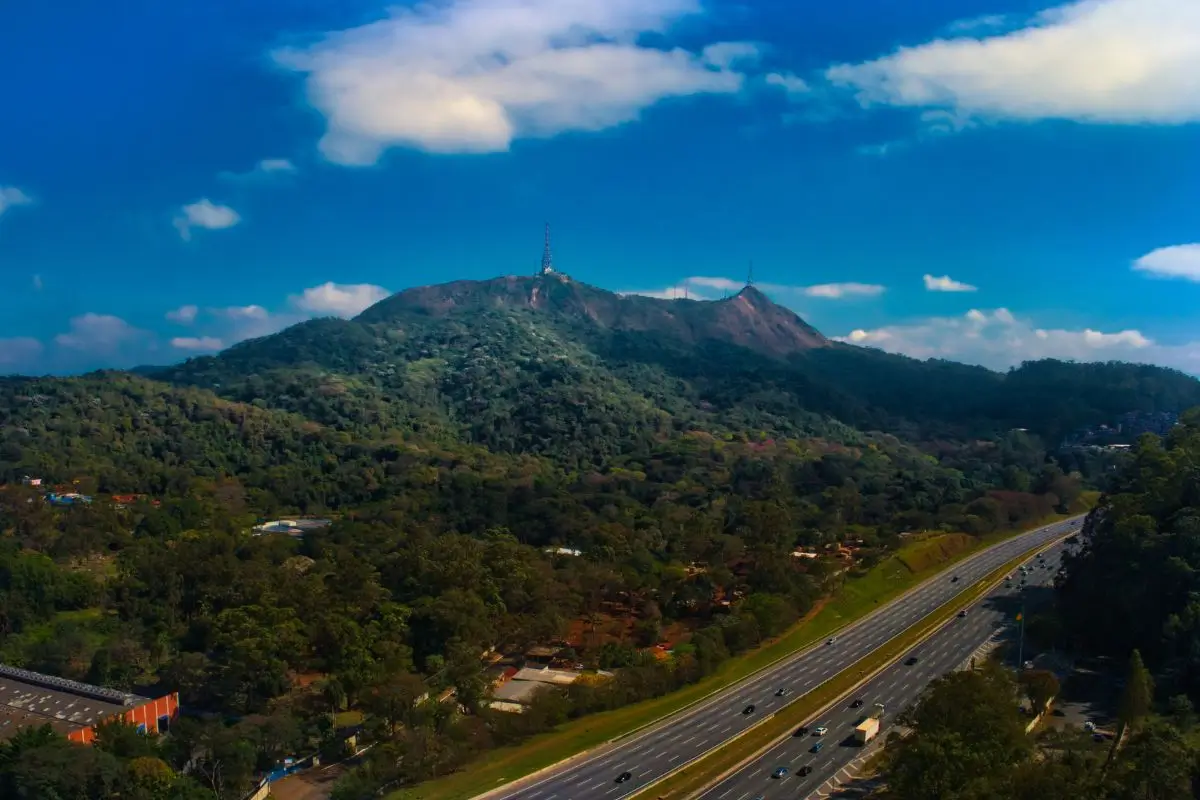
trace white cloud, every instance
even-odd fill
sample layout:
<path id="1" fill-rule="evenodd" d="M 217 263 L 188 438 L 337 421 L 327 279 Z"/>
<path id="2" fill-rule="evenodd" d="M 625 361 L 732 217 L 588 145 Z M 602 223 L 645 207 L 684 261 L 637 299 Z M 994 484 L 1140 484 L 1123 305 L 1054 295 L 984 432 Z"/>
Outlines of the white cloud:
<path id="1" fill-rule="evenodd" d="M 936 277 L 926 273 L 923 277 L 924 286 L 927 291 L 942 292 L 976 292 L 978 287 L 955 280 L 947 275 Z"/>
<path id="2" fill-rule="evenodd" d="M 43 345 L 36 339 L 28 337 L 14 337 L 12 338 L 0 338 L 0 368 L 14 369 L 29 365 L 43 352 Z"/>
<path id="3" fill-rule="evenodd" d="M 217 313 L 234 320 L 265 320 L 270 316 L 270 312 L 261 305 L 252 304 L 245 306 L 237 306 L 218 309 Z"/>
<path id="4" fill-rule="evenodd" d="M 837 340 L 921 358 L 939 358 L 1004 369 L 1026 360 L 1053 358 L 1087 361 L 1119 360 L 1170 366 L 1193 373 L 1200 373 L 1200 342 L 1178 345 L 1162 345 L 1137 330 L 1106 332 L 1090 329 L 1042 328 L 1002 308 L 991 311 L 972 310 L 959 317 L 935 317 L 907 324 L 898 324 L 870 330 L 855 330 Z"/>
<path id="5" fill-rule="evenodd" d="M 872 297 L 882 294 L 887 288 L 881 285 L 849 282 L 847 283 L 836 283 L 822 284 L 804 287 L 802 291 L 806 296 L 823 298 L 836 299 L 858 296 Z"/>
<path id="6" fill-rule="evenodd" d="M 348 318 L 356 315 L 390 295 L 389 291 L 381 287 L 369 284 L 343 285 L 328 282 L 321 285 L 307 289 L 299 296 L 292 298 L 293 305 L 302 310 L 317 315 L 330 315 Z"/>
<path id="7" fill-rule="evenodd" d="M 791 73 L 768 73 L 765 78 L 765 82 L 769 85 L 776 86 L 781 88 L 790 95 L 797 94 L 804 94 L 810 92 L 811 88 L 807 82 L 801 78 Z"/>
<path id="8" fill-rule="evenodd" d="M 143 337 L 144 333 L 118 317 L 110 315 L 88 313 L 71 318 L 68 332 L 55 336 L 55 344 L 68 349 L 96 353 L 110 353 L 123 345 Z"/>
<path id="9" fill-rule="evenodd" d="M 175 337 L 170 340 L 171 346 L 178 349 L 193 351 L 213 352 L 221 350 L 223 346 L 221 339 L 210 336 L 203 336 L 201 337 Z"/>
<path id="10" fill-rule="evenodd" d="M 702 51 L 702 58 L 705 63 L 720 69 L 728 69 L 740 64 L 752 64 L 758 61 L 761 54 L 757 45 L 747 42 L 721 42 L 705 47 Z"/>
<path id="11" fill-rule="evenodd" d="M 1195 282 L 1200 282 L 1200 242 L 1159 248 L 1137 259 L 1132 266 L 1134 270 L 1141 271 L 1156 277 L 1184 279 Z"/>
<path id="12" fill-rule="evenodd" d="M 699 0 L 454 0 L 395 9 L 383 20 L 328 35 L 308 48 L 287 49 L 274 54 L 280 65 L 305 74 L 309 101 L 326 116 L 327 128 L 319 147 L 328 160 L 347 165 L 371 165 L 391 146 L 411 147 L 437 153 L 480 153 L 505 151 L 516 138 L 550 136 L 567 131 L 595 131 L 636 120 L 642 110 L 663 99 L 705 93 L 737 93 L 745 77 L 727 65 L 750 57 L 750 44 L 717 42 L 698 55 L 683 49 L 660 49 L 639 44 L 642 34 L 665 32 L 676 19 L 701 11 Z"/>
<path id="13" fill-rule="evenodd" d="M 174 223 L 184 241 L 191 240 L 191 228 L 201 228 L 214 230 L 228 228 L 238 224 L 241 219 L 240 215 L 230 207 L 212 203 L 207 197 L 196 202 L 182 206 L 180 214 L 174 219 Z"/>
<path id="14" fill-rule="evenodd" d="M 257 165 L 256 169 L 261 172 L 267 173 L 278 172 L 293 172 L 297 169 L 290 160 L 280 158 L 262 159 Z"/>
<path id="15" fill-rule="evenodd" d="M 746 286 L 746 281 L 724 277 L 692 276 L 676 284 L 658 289 L 624 291 L 619 294 L 631 294 L 664 299 L 688 298 L 702 300 L 711 300 L 739 292 Z M 880 285 L 851 282 L 822 284 L 807 286 L 788 285 L 756 282 L 754 287 L 771 294 L 834 299 L 877 296 L 886 291 L 886 287 Z"/>
<path id="16" fill-rule="evenodd" d="M 181 324 L 187 325 L 194 322 L 198 314 L 199 308 L 195 305 L 184 305 L 176 309 L 168 312 L 165 316 L 168 320 Z"/>
<path id="17" fill-rule="evenodd" d="M 1097 123 L 1181 124 L 1200 120 L 1200 4 L 1192 0 L 1083 0 L 1036 14 L 1026 27 L 992 36 L 939 39 L 860 64 L 835 64 L 825 75 L 834 84 L 854 90 L 864 107 L 875 104 L 951 110 L 959 119 L 1014 120 L 1065 119 Z"/>
<path id="18" fill-rule="evenodd" d="M 283 158 L 268 158 L 260 160 L 251 170 L 241 173 L 225 171 L 220 173 L 218 177 L 232 181 L 247 181 L 259 178 L 264 178 L 275 175 L 296 173 L 297 169 L 291 160 Z"/>
<path id="19" fill-rule="evenodd" d="M 16 206 L 30 204 L 33 200 L 19 188 L 8 186 L 0 186 L 0 216 L 9 209 Z"/>

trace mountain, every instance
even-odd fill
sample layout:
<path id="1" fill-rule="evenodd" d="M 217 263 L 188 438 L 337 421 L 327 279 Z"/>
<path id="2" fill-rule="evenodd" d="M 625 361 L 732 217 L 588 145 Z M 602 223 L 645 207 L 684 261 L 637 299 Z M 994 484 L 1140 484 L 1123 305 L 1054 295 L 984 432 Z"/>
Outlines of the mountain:
<path id="1" fill-rule="evenodd" d="M 486 281 L 461 281 L 410 289 L 389 297 L 362 313 L 357 320 L 366 323 L 386 323 L 417 314 L 439 317 L 476 313 L 488 310 L 531 310 L 586 322 L 604 330 L 650 332 L 690 345 L 709 340 L 733 344 L 776 357 L 829 345 L 828 339 L 788 309 L 774 303 L 753 286 L 748 286 L 735 295 L 720 301 L 657 298 L 613 293 L 572 280 L 559 272 L 535 276 L 509 276 Z"/>
<path id="2" fill-rule="evenodd" d="M 1200 403 L 1200 382 L 1174 371 L 1146 365 L 1037 362 L 1005 373 L 944 361 L 923 361 L 832 341 L 751 286 L 720 301 L 672 300 L 620 295 L 552 274 L 455 282 L 406 290 L 375 304 L 353 320 L 318 319 L 177 366 L 146 371 L 147 376 L 172 384 L 206 388 L 229 400 L 297 414 L 325 426 L 367 439 L 395 433 L 441 443 L 465 442 L 497 452 L 543 455 L 575 468 L 596 468 L 618 455 L 650 452 L 662 440 L 697 430 L 722 435 L 848 439 L 863 430 L 883 430 L 908 441 L 995 439 L 1013 428 L 1024 428 L 1053 445 L 1079 427 L 1107 423 L 1128 412 L 1179 411 Z"/>

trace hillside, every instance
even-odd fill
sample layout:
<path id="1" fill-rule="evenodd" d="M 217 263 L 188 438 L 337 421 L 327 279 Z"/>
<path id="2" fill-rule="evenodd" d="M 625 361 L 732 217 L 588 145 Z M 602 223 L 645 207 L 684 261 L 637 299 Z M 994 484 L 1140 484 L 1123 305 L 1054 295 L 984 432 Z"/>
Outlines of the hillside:
<path id="1" fill-rule="evenodd" d="M 542 454 L 578 466 L 595 466 L 616 455 L 648 452 L 657 440 L 693 430 L 724 434 L 753 431 L 769 437 L 844 436 L 838 426 L 890 432 L 909 440 L 994 438 L 1013 428 L 1025 428 L 1051 445 L 1082 426 L 1110 423 L 1126 412 L 1180 411 L 1200 402 L 1200 382 L 1181 373 L 1153 366 L 1038 362 L 1004 374 L 946 361 L 922 361 L 829 341 L 805 322 L 751 287 L 728 299 L 710 302 L 621 296 L 556 276 L 458 282 L 407 290 L 384 300 L 353 320 L 317 320 L 174 367 L 148 371 L 153 377 L 175 384 L 208 388 L 226 398 L 298 413 L 335 429 L 372 436 L 393 430 L 445 442 L 466 441 L 495 451 Z"/>

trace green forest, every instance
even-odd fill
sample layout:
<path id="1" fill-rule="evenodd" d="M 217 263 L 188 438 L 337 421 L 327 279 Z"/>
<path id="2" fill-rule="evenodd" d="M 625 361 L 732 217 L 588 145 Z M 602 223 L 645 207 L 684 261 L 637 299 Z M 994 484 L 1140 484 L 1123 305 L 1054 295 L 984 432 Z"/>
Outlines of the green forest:
<path id="1" fill-rule="evenodd" d="M 114 730 L 66 772 L 67 744 L 43 731 L 13 739 L 0 750 L 0 786 L 12 797 L 109 797 L 192 797 L 238 797 L 285 755 L 342 755 L 347 724 L 378 747 L 337 789 L 337 798 L 358 798 L 461 768 L 479 754 L 584 715 L 668 693 L 789 628 L 840 585 L 894 551 L 904 533 L 945 530 L 978 535 L 1027 525 L 1073 507 L 1081 492 L 1108 479 L 1123 457 L 1100 449 L 1058 451 L 1062 435 L 1132 412 L 1174 412 L 1200 401 L 1200 383 L 1168 370 L 1122 365 L 1030 364 L 1008 374 L 837 347 L 777 360 L 717 342 L 685 348 L 667 338 L 590 330 L 528 312 L 487 312 L 465 317 L 311 322 L 174 368 L 0 382 L 0 662 L 126 690 L 179 691 L 190 714 L 163 741 L 134 741 Z M 1111 647 L 1139 646 L 1154 669 L 1186 659 L 1196 611 L 1189 603 L 1187 547 L 1138 545 L 1148 569 L 1172 577 L 1138 589 L 1122 613 L 1161 614 L 1158 643 L 1144 624 Z M 586 671 L 607 670 L 616 676 L 540 696 L 519 716 L 489 708 L 481 653 L 515 653 L 545 643 L 562 643 Z M 1171 450 L 1143 442 L 1115 499 L 1167 488 L 1149 473 L 1171 459 Z M 298 514 L 328 516 L 333 525 L 300 537 L 250 534 L 256 522 Z M 849 542 L 856 548 L 849 574 L 832 559 L 793 559 L 796 547 L 818 551 Z M 25 477 L 93 498 L 67 508 L 49 505 Z M 1181 485 L 1161 520 L 1186 530 L 1187 487 Z M 1119 529 L 1142 535 L 1144 508 Z M 672 657 L 658 659 L 649 648 L 665 640 Z M 596 634 L 616 620 L 620 634 Z"/>
<path id="2" fill-rule="evenodd" d="M 1088 517 L 1079 553 L 1067 557 L 1056 580 L 1054 603 L 1029 621 L 1031 636 L 1078 658 L 1108 665 L 1123 688 L 1116 709 L 1116 738 L 1099 748 L 1081 747 L 1077 737 L 1062 733 L 1029 738 L 1023 731 L 1028 718 L 1017 712 L 1017 697 L 1038 695 L 1032 685 L 1018 685 L 1009 674 L 994 668 L 950 675 L 933 684 L 902 721 L 915 733 L 890 747 L 884 772 L 889 789 L 880 796 L 897 800 L 1023 800 L 1088 797 L 1109 800 L 1194 797 L 1200 794 L 1200 720 L 1195 711 L 1200 696 L 1200 502 L 1200 410 L 1194 410 L 1165 437 L 1146 435 L 1139 440 L 1129 463 L 1116 473 L 1099 507 Z M 1057 682 L 1051 677 L 1053 688 L 1041 692 L 1046 698 L 1057 692 Z"/>

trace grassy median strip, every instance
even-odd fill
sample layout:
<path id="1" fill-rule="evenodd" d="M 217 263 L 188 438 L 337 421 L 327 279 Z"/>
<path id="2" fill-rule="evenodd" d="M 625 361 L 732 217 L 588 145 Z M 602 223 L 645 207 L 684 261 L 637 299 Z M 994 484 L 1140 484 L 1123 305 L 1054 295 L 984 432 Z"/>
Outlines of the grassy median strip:
<path id="1" fill-rule="evenodd" d="M 1067 518 L 1064 514 L 1021 529 L 977 537 L 975 546 L 960 550 L 941 562 L 930 563 L 923 557 L 929 550 L 929 538 L 906 547 L 869 570 L 863 577 L 848 579 L 834 597 L 777 639 L 726 662 L 706 679 L 663 697 L 579 719 L 513 747 L 501 748 L 487 753 L 454 774 L 389 793 L 387 800 L 467 800 L 588 750 L 640 730 L 824 638 L 979 550 L 1050 522 Z M 914 573 L 904 559 L 925 567 Z"/>
<path id="2" fill-rule="evenodd" d="M 798 726 L 810 722 L 812 717 L 851 690 L 866 678 L 898 658 L 924 640 L 963 609 L 975 603 L 1003 577 L 1048 544 L 1042 544 L 1005 563 L 911 627 L 840 673 L 774 714 L 770 720 L 751 729 L 737 739 L 634 795 L 632 800 L 683 800 L 706 788 Z"/>

